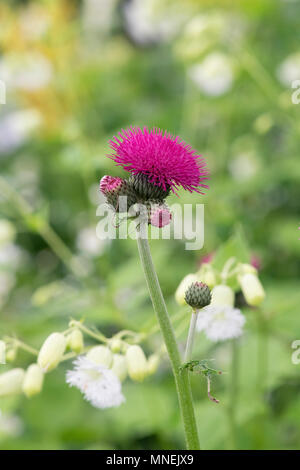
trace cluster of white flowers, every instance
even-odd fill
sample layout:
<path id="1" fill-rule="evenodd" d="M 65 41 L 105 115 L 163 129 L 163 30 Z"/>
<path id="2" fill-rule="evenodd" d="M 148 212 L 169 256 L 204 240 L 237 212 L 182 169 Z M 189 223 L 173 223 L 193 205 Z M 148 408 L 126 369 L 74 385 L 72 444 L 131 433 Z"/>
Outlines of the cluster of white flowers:
<path id="1" fill-rule="evenodd" d="M 240 310 L 226 305 L 208 305 L 199 313 L 197 323 L 197 331 L 205 331 L 207 338 L 214 342 L 227 340 L 228 339 L 236 338 L 242 335 L 245 318 Z"/>

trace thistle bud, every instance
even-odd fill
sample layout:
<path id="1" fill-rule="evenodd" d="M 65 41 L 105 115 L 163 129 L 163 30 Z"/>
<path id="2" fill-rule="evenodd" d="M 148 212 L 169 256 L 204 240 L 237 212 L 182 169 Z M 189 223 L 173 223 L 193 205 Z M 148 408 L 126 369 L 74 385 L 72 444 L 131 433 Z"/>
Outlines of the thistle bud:
<path id="1" fill-rule="evenodd" d="M 122 341 L 120 339 L 116 338 L 117 339 L 112 339 L 112 341 L 110 343 L 110 348 L 113 353 L 119 353 L 121 351 L 122 347 Z"/>
<path id="2" fill-rule="evenodd" d="M 121 382 L 124 381 L 127 376 L 127 364 L 125 356 L 120 354 L 114 354 L 113 357 L 113 361 L 111 369 L 117 376 Z"/>
<path id="3" fill-rule="evenodd" d="M 112 366 L 113 360 L 113 355 L 111 351 L 108 347 L 101 345 L 93 347 L 89 352 L 88 351 L 86 358 L 98 365 L 100 364 L 105 366 L 105 367 L 109 368 Z"/>
<path id="4" fill-rule="evenodd" d="M 22 392 L 22 384 L 24 379 L 25 371 L 20 368 L 16 368 L 4 373 L 0 375 L 0 397 L 9 395 L 13 395 L 18 394 Z"/>
<path id="5" fill-rule="evenodd" d="M 104 194 L 106 198 L 108 203 L 112 205 L 116 211 L 121 212 L 127 212 L 128 208 L 137 202 L 137 196 L 131 186 L 127 181 L 123 179 L 118 177 L 114 177 L 106 175 L 100 180 L 100 191 Z M 123 201 L 118 198 L 127 196 L 126 204 L 123 204 Z"/>
<path id="6" fill-rule="evenodd" d="M 148 223 L 156 227 L 161 228 L 170 224 L 172 219 L 172 215 L 169 209 L 166 204 L 151 204 L 148 210 Z"/>
<path id="7" fill-rule="evenodd" d="M 56 368 L 62 358 L 63 355 L 66 348 L 66 339 L 64 335 L 60 333 L 53 333 L 46 339 L 41 348 L 38 357 L 38 364 L 44 372 L 48 372 Z"/>
<path id="8" fill-rule="evenodd" d="M 44 374 L 40 367 L 36 364 L 31 364 L 26 371 L 22 387 L 23 393 L 29 398 L 41 392 L 43 384 L 44 376 Z"/>
<path id="9" fill-rule="evenodd" d="M 234 303 L 234 292 L 229 286 L 223 285 L 218 285 L 213 288 L 211 293 L 212 297 L 211 304 L 225 305 L 228 306 L 233 307 Z"/>
<path id="10" fill-rule="evenodd" d="M 79 329 L 75 329 L 68 335 L 67 339 L 67 343 L 70 349 L 78 354 L 81 353 L 84 348 L 83 336 L 81 331 Z"/>
<path id="11" fill-rule="evenodd" d="M 6 345 L 4 341 L 0 340 L 0 364 L 5 364 L 6 362 Z"/>
<path id="12" fill-rule="evenodd" d="M 129 183 L 134 190 L 141 199 L 144 202 L 150 199 L 156 199 L 162 201 L 169 195 L 170 191 L 170 186 L 168 186 L 164 189 L 163 187 L 150 182 L 147 175 L 140 173 L 135 175 L 131 175 L 129 179 Z"/>
<path id="13" fill-rule="evenodd" d="M 185 297 L 185 293 L 187 289 L 192 283 L 197 282 L 198 278 L 195 274 L 189 274 L 183 278 L 178 287 L 175 293 L 175 298 L 176 302 L 180 305 L 186 305 Z"/>
<path id="14" fill-rule="evenodd" d="M 153 375 L 157 371 L 160 360 L 158 355 L 157 354 L 153 354 L 149 356 L 148 361 L 148 375 Z"/>
<path id="15" fill-rule="evenodd" d="M 185 293 L 185 300 L 188 305 L 195 309 L 200 309 L 204 307 L 210 303 L 211 301 L 211 293 L 209 288 L 206 284 L 197 281 L 197 282 L 192 283 L 188 288 Z"/>
<path id="16" fill-rule="evenodd" d="M 129 375 L 132 380 L 142 382 L 148 374 L 148 367 L 147 360 L 143 351 L 141 347 L 137 345 L 129 346 L 126 352 L 126 357 L 128 372 Z"/>
<path id="17" fill-rule="evenodd" d="M 263 287 L 258 277 L 255 274 L 250 273 L 239 276 L 239 282 L 244 296 L 248 305 L 253 306 L 259 306 L 265 298 L 265 292 Z"/>

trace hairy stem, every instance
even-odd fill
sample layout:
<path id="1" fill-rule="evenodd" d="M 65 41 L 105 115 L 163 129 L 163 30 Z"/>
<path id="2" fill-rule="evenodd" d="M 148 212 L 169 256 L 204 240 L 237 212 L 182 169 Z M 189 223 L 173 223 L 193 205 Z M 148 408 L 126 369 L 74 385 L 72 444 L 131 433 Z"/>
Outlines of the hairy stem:
<path id="1" fill-rule="evenodd" d="M 148 287 L 153 306 L 157 316 L 160 326 L 173 371 L 184 428 L 186 440 L 187 449 L 192 449 L 196 450 L 200 449 L 198 434 L 193 405 L 192 397 L 188 373 L 186 369 L 180 371 L 181 359 L 172 325 L 168 314 L 166 306 L 151 256 L 149 244 L 147 239 L 141 237 L 141 233 L 137 230 L 137 240 L 140 257 Z"/>

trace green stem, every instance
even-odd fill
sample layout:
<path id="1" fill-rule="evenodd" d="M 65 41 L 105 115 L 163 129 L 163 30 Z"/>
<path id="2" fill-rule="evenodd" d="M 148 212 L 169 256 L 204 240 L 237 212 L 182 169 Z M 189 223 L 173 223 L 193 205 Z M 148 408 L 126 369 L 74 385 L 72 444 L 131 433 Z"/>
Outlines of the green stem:
<path id="1" fill-rule="evenodd" d="M 160 286 L 151 256 L 149 244 L 147 239 L 141 237 L 141 233 L 137 230 L 137 240 L 139 253 L 145 276 L 153 306 L 157 316 L 168 353 L 171 363 L 176 385 L 181 414 L 183 420 L 187 449 L 190 450 L 196 450 L 200 449 L 197 427 L 194 411 L 191 391 L 188 373 L 186 369 L 180 372 L 181 360 L 173 328 L 167 310 Z"/>
<path id="2" fill-rule="evenodd" d="M 232 348 L 232 361 L 231 366 L 230 389 L 230 394 L 228 412 L 229 416 L 230 434 L 230 449 L 232 450 L 236 449 L 237 432 L 236 421 L 236 415 L 238 392 L 238 367 L 239 363 L 238 352 L 238 343 L 236 339 L 233 339 L 231 344 Z"/>
<path id="3" fill-rule="evenodd" d="M 188 335 L 185 353 L 184 358 L 184 362 L 188 362 L 191 358 L 196 328 L 197 319 L 199 310 L 193 310 L 192 313 L 191 318 Z"/>

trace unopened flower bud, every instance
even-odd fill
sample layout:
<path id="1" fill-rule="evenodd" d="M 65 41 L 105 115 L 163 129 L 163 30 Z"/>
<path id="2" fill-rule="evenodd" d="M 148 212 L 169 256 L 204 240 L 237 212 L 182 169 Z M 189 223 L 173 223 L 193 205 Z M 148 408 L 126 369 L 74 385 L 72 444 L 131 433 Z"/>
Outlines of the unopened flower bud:
<path id="1" fill-rule="evenodd" d="M 65 336 L 61 333 L 57 333 L 53 333 L 46 339 L 41 348 L 38 357 L 38 364 L 44 372 L 48 372 L 56 368 L 62 358 L 63 355 L 66 348 L 66 340 Z"/>
<path id="2" fill-rule="evenodd" d="M 178 287 L 175 293 L 175 298 L 176 302 L 180 305 L 186 305 L 185 298 L 185 293 L 187 289 L 192 283 L 197 282 L 198 278 L 195 274 L 189 274 L 183 278 Z"/>
<path id="3" fill-rule="evenodd" d="M 210 264 L 206 263 L 204 263 L 198 273 L 197 272 L 198 280 L 199 280 L 208 285 L 208 286 L 211 290 L 216 284 L 217 280 L 216 281 L 216 276 L 214 270 Z"/>
<path id="4" fill-rule="evenodd" d="M 157 354 L 153 354 L 149 356 L 148 361 L 148 375 L 153 375 L 157 371 L 160 360 L 158 355 Z"/>
<path id="5" fill-rule="evenodd" d="M 113 338 L 111 342 L 110 343 L 110 348 L 113 353 L 119 353 L 121 351 L 122 347 L 122 341 L 120 339 L 116 338 L 114 340 Z"/>
<path id="6" fill-rule="evenodd" d="M 31 364 L 26 371 L 22 387 L 23 393 L 29 398 L 41 392 L 43 384 L 44 376 L 44 374 L 38 364 Z"/>
<path id="7" fill-rule="evenodd" d="M 0 364 L 5 364 L 6 362 L 6 345 L 4 341 L 0 340 Z"/>
<path id="8" fill-rule="evenodd" d="M 218 285 L 213 288 L 211 293 L 212 297 L 211 304 L 224 305 L 228 306 L 233 307 L 234 303 L 234 292 L 229 286 L 225 285 Z"/>
<path id="9" fill-rule="evenodd" d="M 172 215 L 169 209 L 165 204 L 161 205 L 157 204 L 151 204 L 149 209 L 148 212 L 148 218 L 149 224 L 156 227 L 161 228 L 170 224 L 172 219 Z"/>
<path id="10" fill-rule="evenodd" d="M 253 306 L 259 306 L 265 298 L 265 292 L 263 287 L 257 275 L 250 273 L 239 276 L 239 282 L 244 296 L 248 305 Z"/>
<path id="11" fill-rule="evenodd" d="M 20 368 L 16 368 L 4 373 L 0 375 L 0 397 L 18 394 L 22 392 L 22 384 L 24 379 L 25 371 Z"/>
<path id="12" fill-rule="evenodd" d="M 6 351 L 6 361 L 9 362 L 14 362 L 17 356 L 17 354 L 18 348 L 14 346 L 12 347 L 8 347 Z"/>
<path id="13" fill-rule="evenodd" d="M 128 347 L 126 353 L 126 357 L 128 372 L 129 375 L 132 380 L 142 382 L 148 374 L 148 367 L 147 360 L 143 351 L 141 347 L 137 345 L 132 345 Z"/>
<path id="14" fill-rule="evenodd" d="M 125 180 L 119 177 L 113 177 L 108 175 L 104 175 L 100 182 L 100 191 L 104 194 L 106 198 L 108 203 L 112 205 L 116 211 L 121 212 L 127 212 L 129 208 L 137 202 L 137 196 L 129 183 Z M 125 197 L 128 199 L 125 202 Z M 121 197 L 124 198 L 122 201 Z"/>
<path id="15" fill-rule="evenodd" d="M 187 289 L 185 293 L 185 300 L 188 305 L 195 309 L 200 309 L 204 307 L 210 303 L 211 301 L 211 293 L 209 288 L 206 284 L 197 281 L 197 282 L 192 283 Z"/>
<path id="16" fill-rule="evenodd" d="M 110 349 L 107 347 L 103 345 L 99 345 L 94 347 L 88 352 L 86 358 L 98 365 L 100 364 L 106 366 L 104 367 L 110 368 L 112 365 L 113 359 L 113 355 Z"/>
<path id="17" fill-rule="evenodd" d="M 81 353 L 84 348 L 83 334 L 82 333 L 79 329 L 74 329 L 69 335 L 67 338 L 67 343 L 70 349 L 78 354 Z"/>
<path id="18" fill-rule="evenodd" d="M 125 356 L 120 354 L 114 354 L 113 357 L 113 361 L 111 369 L 117 376 L 121 382 L 124 381 L 127 376 L 127 364 Z"/>
<path id="19" fill-rule="evenodd" d="M 250 273 L 253 274 L 257 274 L 257 270 L 253 265 L 244 263 L 242 264 L 240 264 L 239 267 L 241 274 L 246 274 Z"/>

